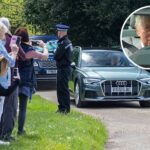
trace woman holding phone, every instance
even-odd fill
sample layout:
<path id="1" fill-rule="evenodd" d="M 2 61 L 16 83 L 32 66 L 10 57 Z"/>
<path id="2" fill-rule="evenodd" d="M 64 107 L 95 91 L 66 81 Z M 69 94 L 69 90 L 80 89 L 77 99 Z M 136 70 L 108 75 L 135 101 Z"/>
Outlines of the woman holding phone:
<path id="1" fill-rule="evenodd" d="M 4 114 L 4 110 L 3 108 L 5 100 L 6 100 L 4 96 L 8 96 L 8 94 L 12 93 L 13 90 L 15 90 L 16 86 L 15 87 L 11 87 L 11 89 L 10 90 L 11 82 L 11 74 L 10 67 L 13 67 L 15 64 L 16 59 L 17 55 L 19 49 L 16 44 L 11 45 L 10 50 L 11 48 L 11 53 L 8 54 L 8 53 L 5 47 L 6 43 L 6 35 L 7 30 L 6 26 L 2 23 L 0 21 L 0 54 L 2 58 L 4 56 L 6 61 L 8 62 L 8 67 L 6 68 L 1 69 L 1 71 L 5 71 L 3 70 L 6 69 L 6 72 L 0 76 L 0 135 L 1 139 L 7 140 L 11 140 L 12 138 L 9 134 L 5 134 L 5 130 L 4 129 L 8 124 L 5 126 L 2 125 L 3 119 L 1 119 L 1 115 Z M 10 112 L 12 112 L 8 109 L 5 111 Z M 19 84 L 18 80 L 15 84 Z M 1 62 L 1 68 L 2 66 L 2 60 Z"/>
<path id="2" fill-rule="evenodd" d="M 0 133 L 1 137 L 5 137 L 5 139 L 13 141 L 18 140 L 13 137 L 12 136 L 12 132 L 14 128 L 16 119 L 18 104 L 18 92 L 19 84 L 11 93 L 11 94 L 5 93 L 6 96 L 4 102 L 3 112 L 0 124 Z M 14 72 L 15 68 L 18 68 L 18 60 L 20 61 L 24 61 L 25 59 L 25 54 L 21 47 L 16 41 L 16 39 L 14 42 L 14 39 L 11 33 L 11 25 L 8 18 L 2 17 L 0 19 L 1 24 L 2 22 L 3 24 L 7 28 L 7 32 L 5 34 L 5 46 L 4 46 L 9 54 L 10 54 L 13 52 L 12 47 L 12 45 L 16 45 L 19 49 L 17 54 L 15 51 L 15 57 L 18 59 L 15 59 L 15 66 L 13 67 L 11 67 L 11 85 L 15 84 L 16 77 L 19 77 L 19 73 L 17 76 L 14 76 Z M 4 90 L 3 93 L 4 94 Z"/>
<path id="3" fill-rule="evenodd" d="M 43 59 L 48 59 L 48 51 L 43 41 L 38 41 L 39 47 L 40 45 L 43 49 L 43 53 L 37 52 L 34 49 L 30 44 L 28 32 L 26 28 L 22 27 L 18 29 L 15 34 L 16 35 L 21 37 L 21 46 L 23 49 L 25 53 L 26 57 L 26 61 L 22 62 L 19 62 L 18 69 L 19 67 L 20 79 L 21 81 L 19 89 L 19 109 L 18 126 L 18 135 L 21 135 L 26 133 L 24 129 L 24 127 L 26 116 L 27 102 L 29 98 L 31 101 L 32 96 L 35 92 L 36 80 L 34 71 L 33 60 L 34 58 Z"/>

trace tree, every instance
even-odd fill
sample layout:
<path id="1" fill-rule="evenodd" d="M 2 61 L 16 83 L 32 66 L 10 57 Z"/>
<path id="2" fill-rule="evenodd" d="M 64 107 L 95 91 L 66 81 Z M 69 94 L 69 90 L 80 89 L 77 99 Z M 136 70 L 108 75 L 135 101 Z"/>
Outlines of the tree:
<path id="1" fill-rule="evenodd" d="M 0 16 L 1 16 L 9 18 L 10 22 L 11 22 L 12 28 L 13 31 L 18 27 L 25 24 L 25 21 L 23 19 L 23 0 L 1 0 L 0 3 Z"/>
<path id="2" fill-rule="evenodd" d="M 0 0 L 0 15 L 1 17 L 5 17 L 9 18 L 11 24 L 12 32 L 13 34 L 14 32 L 18 27 L 23 26 L 28 28 L 29 32 L 29 33 L 33 34 L 34 33 L 35 35 L 35 30 L 32 25 L 26 23 L 25 17 L 24 14 L 24 0 Z"/>
<path id="3" fill-rule="evenodd" d="M 121 27 L 124 21 L 129 14 L 136 9 L 142 6 L 149 4 L 148 0 L 143 0 L 142 2 L 139 0 L 82 0 L 37 0 L 39 1 L 33 0 L 25 0 L 25 15 L 28 23 L 39 26 L 39 29 L 46 34 L 56 34 L 56 30 L 55 25 L 61 23 L 69 25 L 71 28 L 69 32 L 70 39 L 72 40 L 74 45 L 89 46 L 104 46 L 106 47 L 115 45 L 119 45 L 120 41 L 120 33 Z"/>

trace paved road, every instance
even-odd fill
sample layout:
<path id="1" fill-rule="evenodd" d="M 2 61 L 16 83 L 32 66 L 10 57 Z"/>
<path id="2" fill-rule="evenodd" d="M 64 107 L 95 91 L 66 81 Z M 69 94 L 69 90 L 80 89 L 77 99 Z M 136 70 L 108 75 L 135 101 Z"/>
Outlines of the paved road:
<path id="1" fill-rule="evenodd" d="M 106 126 L 108 130 L 109 134 L 109 139 L 106 148 L 108 150 L 150 150 L 150 109 L 147 108 L 145 109 L 140 108 L 138 102 L 122 103 L 90 103 L 86 104 L 86 107 L 81 109 L 75 107 L 74 102 L 72 102 L 71 108 L 92 116 L 95 117 L 103 122 Z M 38 91 L 37 94 L 38 94 L 44 98 L 55 103 L 57 103 L 56 97 L 56 93 L 55 88 L 51 88 L 47 91 Z"/>

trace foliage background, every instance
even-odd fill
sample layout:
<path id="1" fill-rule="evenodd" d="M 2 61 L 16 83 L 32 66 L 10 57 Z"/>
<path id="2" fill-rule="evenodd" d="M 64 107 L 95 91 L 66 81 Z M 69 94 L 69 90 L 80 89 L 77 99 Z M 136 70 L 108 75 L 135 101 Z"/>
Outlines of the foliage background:
<path id="1" fill-rule="evenodd" d="M 13 34 L 17 28 L 21 26 L 27 27 L 29 31 L 30 34 L 39 34 L 41 33 L 36 33 L 35 28 L 34 29 L 33 25 L 27 23 L 25 18 L 26 18 L 24 11 L 25 12 L 24 4 L 24 0 L 0 0 L 0 15 L 1 17 L 5 17 L 9 18 L 11 25 L 11 29 Z"/>
<path id="2" fill-rule="evenodd" d="M 41 31 L 47 34 L 55 34 L 55 25 L 60 23 L 69 25 L 71 28 L 69 31 L 70 40 L 71 39 L 75 45 L 90 46 L 104 46 L 106 47 L 119 45 L 120 31 L 123 23 L 127 16 L 136 9 L 143 6 L 150 4 L 150 1 L 146 0 L 108 0 L 37 0 L 39 1 L 33 0 L 25 0 L 25 15 L 28 23 L 33 23 L 31 24 L 40 26 Z"/>
<path id="3" fill-rule="evenodd" d="M 17 27 L 22 26 L 26 26 L 29 30 L 30 34 L 34 35 L 35 34 L 45 34 L 56 35 L 56 30 L 55 25 L 60 23 L 69 25 L 71 27 L 69 31 L 69 36 L 73 43 L 73 45 L 90 46 L 99 46 L 108 47 L 120 45 L 120 31 L 124 21 L 130 13 L 139 8 L 143 6 L 150 5 L 150 0 L 0 0 L 0 15 L 10 18 L 10 19 L 14 32 Z"/>

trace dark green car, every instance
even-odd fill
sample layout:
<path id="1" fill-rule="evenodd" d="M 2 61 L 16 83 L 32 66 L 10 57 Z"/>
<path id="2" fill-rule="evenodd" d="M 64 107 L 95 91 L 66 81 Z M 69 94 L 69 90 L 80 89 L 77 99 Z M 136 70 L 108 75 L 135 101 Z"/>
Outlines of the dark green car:
<path id="1" fill-rule="evenodd" d="M 77 107 L 81 107 L 85 101 L 139 101 L 140 105 L 143 107 L 149 106 L 150 100 L 150 74 L 146 71 L 133 65 L 125 56 L 121 50 L 107 49 L 86 49 L 82 50 L 81 47 L 75 47 L 73 51 L 73 58 L 72 69 L 69 84 L 69 86 L 71 93 L 75 98 L 75 103 Z"/>

